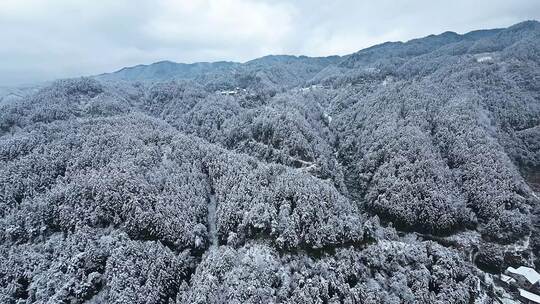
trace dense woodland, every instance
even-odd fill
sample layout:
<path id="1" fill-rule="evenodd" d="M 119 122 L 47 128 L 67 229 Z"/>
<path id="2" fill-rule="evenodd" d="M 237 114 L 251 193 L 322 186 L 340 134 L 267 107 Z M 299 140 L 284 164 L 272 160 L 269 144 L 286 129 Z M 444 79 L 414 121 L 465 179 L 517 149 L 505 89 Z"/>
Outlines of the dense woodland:
<path id="1" fill-rule="evenodd" d="M 536 193 L 540 185 L 540 22 L 529 21 L 504 29 L 477 31 L 462 35 L 450 32 L 404 42 L 385 43 L 342 57 L 268 56 L 242 64 L 229 62 L 186 64 L 162 62 L 92 77 L 57 81 L 35 93 L 0 100 L 0 303 L 491 303 L 492 293 L 483 280 L 485 272 L 498 273 L 508 266 L 527 265 L 540 268 L 540 201 Z"/>

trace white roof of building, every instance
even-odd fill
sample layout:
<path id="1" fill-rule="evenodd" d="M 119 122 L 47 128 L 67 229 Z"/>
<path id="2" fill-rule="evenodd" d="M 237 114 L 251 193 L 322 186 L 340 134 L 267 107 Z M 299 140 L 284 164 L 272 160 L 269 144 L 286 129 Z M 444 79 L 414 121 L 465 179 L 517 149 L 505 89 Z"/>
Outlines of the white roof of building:
<path id="1" fill-rule="evenodd" d="M 526 298 L 526 299 L 535 303 L 539 303 L 540 304 L 540 296 L 522 289 L 518 289 L 521 297 Z"/>
<path id="2" fill-rule="evenodd" d="M 482 57 L 478 57 L 476 60 L 481 63 L 482 62 L 488 62 L 493 60 L 494 59 L 490 56 L 484 56 Z"/>
<path id="3" fill-rule="evenodd" d="M 500 276 L 501 281 L 505 282 L 503 283 L 509 284 L 516 281 L 515 279 L 509 276 L 502 274 Z"/>
<path id="4" fill-rule="evenodd" d="M 510 273 L 522 275 L 524 277 L 528 280 L 530 284 L 535 284 L 535 283 L 540 281 L 540 274 L 530 267 L 520 266 L 520 267 L 516 269 L 512 267 L 508 267 L 507 271 Z"/>

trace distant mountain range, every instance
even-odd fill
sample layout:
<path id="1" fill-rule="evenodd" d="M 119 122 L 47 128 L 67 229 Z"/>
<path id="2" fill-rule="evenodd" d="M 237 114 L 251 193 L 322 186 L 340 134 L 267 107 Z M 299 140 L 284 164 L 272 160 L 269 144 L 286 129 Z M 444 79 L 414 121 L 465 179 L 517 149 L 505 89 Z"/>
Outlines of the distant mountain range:
<path id="1" fill-rule="evenodd" d="M 346 67 L 351 65 L 372 64 L 376 61 L 399 57 L 403 58 L 419 56 L 453 44 L 462 44 L 459 46 L 468 49 L 464 52 L 471 53 L 483 52 L 482 46 L 477 44 L 477 41 L 503 38 L 508 35 L 504 29 L 476 30 L 462 35 L 450 31 L 404 42 L 388 42 L 361 50 L 356 53 L 344 56 L 314 57 L 282 55 L 271 55 L 252 60 L 244 63 L 226 61 L 212 62 L 199 62 L 190 64 L 167 61 L 162 61 L 146 65 L 139 65 L 131 67 L 126 67 L 111 73 L 106 73 L 95 76 L 97 79 L 111 81 L 157 81 L 175 79 L 196 79 L 209 74 L 236 73 L 264 68 L 287 65 L 304 64 L 312 65 L 313 71 L 319 72 L 328 66 L 335 66 Z M 538 26 L 536 21 L 529 21 L 513 26 L 512 30 L 520 30 L 532 29 Z M 513 39 L 506 37 L 505 39 Z"/>

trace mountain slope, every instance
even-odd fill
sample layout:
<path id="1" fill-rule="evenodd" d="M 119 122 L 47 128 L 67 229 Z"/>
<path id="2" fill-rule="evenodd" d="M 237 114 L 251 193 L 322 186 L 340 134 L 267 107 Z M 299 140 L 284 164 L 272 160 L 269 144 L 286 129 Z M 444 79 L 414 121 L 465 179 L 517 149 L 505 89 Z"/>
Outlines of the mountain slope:
<path id="1" fill-rule="evenodd" d="M 466 303 L 495 300 L 488 278 L 511 266 L 527 265 L 540 268 L 540 202 L 536 193 L 540 163 L 540 24 L 532 20 L 503 29 L 477 31 L 461 35 L 450 32 L 400 43 L 387 43 L 341 57 L 268 56 L 241 64 L 228 62 L 187 64 L 165 62 L 129 68 L 95 77 L 59 81 L 31 96 L 0 105 L 0 301 L 5 303 L 54 301 L 76 303 L 262 303 Z"/>

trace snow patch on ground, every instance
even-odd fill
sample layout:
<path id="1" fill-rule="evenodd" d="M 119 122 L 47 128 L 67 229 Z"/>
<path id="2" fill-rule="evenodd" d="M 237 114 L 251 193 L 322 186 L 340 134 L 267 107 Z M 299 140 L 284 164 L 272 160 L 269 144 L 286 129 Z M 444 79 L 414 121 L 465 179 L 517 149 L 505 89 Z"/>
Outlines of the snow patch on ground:
<path id="1" fill-rule="evenodd" d="M 324 112 L 326 113 L 323 113 L 324 118 L 327 120 L 327 121 L 329 125 L 332 121 L 332 115 L 331 117 L 328 113 Z"/>

